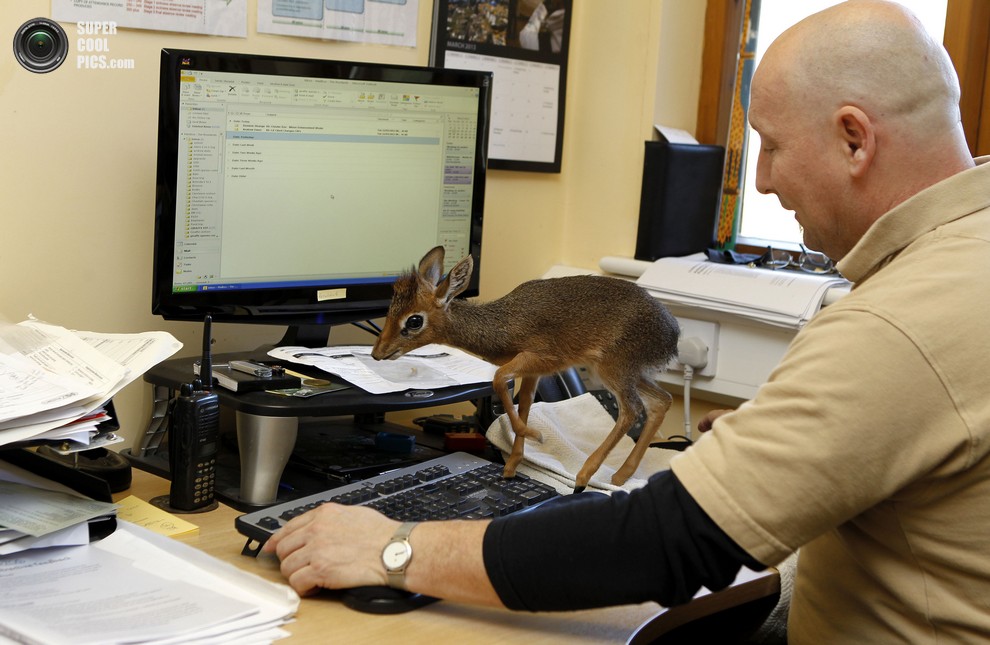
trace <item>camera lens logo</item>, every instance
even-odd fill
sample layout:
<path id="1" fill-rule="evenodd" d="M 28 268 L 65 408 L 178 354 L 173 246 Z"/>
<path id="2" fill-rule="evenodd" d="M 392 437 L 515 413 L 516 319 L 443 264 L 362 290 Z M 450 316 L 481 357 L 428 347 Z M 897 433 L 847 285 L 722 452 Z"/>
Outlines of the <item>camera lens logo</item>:
<path id="1" fill-rule="evenodd" d="M 62 27 L 54 21 L 43 18 L 38 18 L 25 22 L 16 32 L 13 45 L 15 57 L 24 68 L 36 73 L 47 73 L 59 67 L 67 57 L 68 47 L 68 39 Z"/>

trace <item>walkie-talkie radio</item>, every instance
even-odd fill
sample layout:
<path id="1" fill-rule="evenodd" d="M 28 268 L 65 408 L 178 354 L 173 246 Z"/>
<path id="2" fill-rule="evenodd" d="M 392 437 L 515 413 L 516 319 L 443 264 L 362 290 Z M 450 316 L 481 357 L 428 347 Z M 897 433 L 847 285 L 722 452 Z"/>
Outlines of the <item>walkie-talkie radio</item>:
<path id="1" fill-rule="evenodd" d="M 171 481 L 169 506 L 176 511 L 195 511 L 214 504 L 216 461 L 219 444 L 219 403 L 217 394 L 213 392 L 211 348 L 211 316 L 207 315 L 204 322 L 203 345 L 200 374 L 192 383 L 182 385 L 174 404 L 169 434 L 169 458 Z"/>

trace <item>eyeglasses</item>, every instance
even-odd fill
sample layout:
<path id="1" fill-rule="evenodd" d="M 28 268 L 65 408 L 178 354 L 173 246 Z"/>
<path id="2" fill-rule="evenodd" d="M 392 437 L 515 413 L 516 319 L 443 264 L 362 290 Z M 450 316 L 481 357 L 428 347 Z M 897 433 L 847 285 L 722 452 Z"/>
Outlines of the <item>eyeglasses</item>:
<path id="1" fill-rule="evenodd" d="M 795 260 L 790 253 L 784 250 L 774 249 L 768 246 L 766 251 L 758 258 L 750 263 L 750 266 L 766 268 L 773 270 L 795 268 L 807 273 L 818 274 L 829 274 L 837 272 L 831 259 L 821 253 L 807 250 L 802 243 L 801 247 L 802 251 Z"/>

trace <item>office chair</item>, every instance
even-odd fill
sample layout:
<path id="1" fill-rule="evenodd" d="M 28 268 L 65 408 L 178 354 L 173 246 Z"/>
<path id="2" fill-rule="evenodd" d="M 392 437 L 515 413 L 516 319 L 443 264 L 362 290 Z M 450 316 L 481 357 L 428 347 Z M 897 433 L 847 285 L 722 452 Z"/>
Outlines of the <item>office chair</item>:
<path id="1" fill-rule="evenodd" d="M 553 402 L 576 397 L 588 391 L 576 368 L 570 368 L 551 376 L 541 378 L 537 386 L 537 401 Z"/>
<path id="2" fill-rule="evenodd" d="M 627 641 L 627 645 L 695 645 L 701 643 L 718 643 L 722 645 L 741 645 L 759 642 L 751 639 L 768 619 L 778 603 L 781 595 L 781 579 L 777 570 L 772 570 L 769 574 L 719 591 L 700 596 L 683 605 L 665 609 L 641 625 Z"/>

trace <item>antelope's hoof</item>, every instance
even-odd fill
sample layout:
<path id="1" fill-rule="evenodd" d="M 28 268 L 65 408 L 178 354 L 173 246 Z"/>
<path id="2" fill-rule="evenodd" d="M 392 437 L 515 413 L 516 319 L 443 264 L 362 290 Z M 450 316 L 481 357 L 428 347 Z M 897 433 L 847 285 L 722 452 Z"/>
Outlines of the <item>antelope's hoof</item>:
<path id="1" fill-rule="evenodd" d="M 587 487 L 583 485 L 579 486 L 575 486 L 573 493 L 576 494 L 583 492 Z"/>

